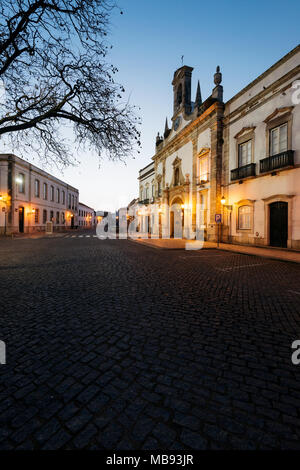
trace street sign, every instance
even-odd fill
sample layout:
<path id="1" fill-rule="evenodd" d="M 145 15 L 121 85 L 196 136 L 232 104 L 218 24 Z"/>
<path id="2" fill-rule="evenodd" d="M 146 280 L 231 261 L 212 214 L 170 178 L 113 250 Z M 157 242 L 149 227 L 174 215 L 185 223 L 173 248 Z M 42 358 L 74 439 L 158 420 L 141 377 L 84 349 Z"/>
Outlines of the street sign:
<path id="1" fill-rule="evenodd" d="M 220 214 L 215 214 L 215 222 L 218 223 L 222 223 L 222 215 Z"/>

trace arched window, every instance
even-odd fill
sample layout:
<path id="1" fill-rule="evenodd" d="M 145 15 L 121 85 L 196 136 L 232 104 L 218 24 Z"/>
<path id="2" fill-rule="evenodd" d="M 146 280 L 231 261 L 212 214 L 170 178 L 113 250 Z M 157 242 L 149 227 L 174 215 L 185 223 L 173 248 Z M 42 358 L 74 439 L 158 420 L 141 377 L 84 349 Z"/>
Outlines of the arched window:
<path id="1" fill-rule="evenodd" d="M 242 230 L 251 229 L 251 207 L 246 205 L 242 206 L 240 206 L 238 210 L 238 228 Z"/>
<path id="2" fill-rule="evenodd" d="M 175 186 L 179 185 L 180 181 L 179 180 L 179 169 L 178 166 L 175 170 L 174 180 L 174 184 Z"/>
<path id="3" fill-rule="evenodd" d="M 177 106 L 179 106 L 182 102 L 182 84 L 180 83 L 177 89 Z"/>

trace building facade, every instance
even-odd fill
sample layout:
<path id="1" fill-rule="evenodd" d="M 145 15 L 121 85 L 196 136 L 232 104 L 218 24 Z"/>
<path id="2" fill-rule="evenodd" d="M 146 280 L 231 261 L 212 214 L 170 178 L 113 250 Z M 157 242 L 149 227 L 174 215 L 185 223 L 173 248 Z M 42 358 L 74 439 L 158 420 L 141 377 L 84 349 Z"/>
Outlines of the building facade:
<path id="1" fill-rule="evenodd" d="M 300 85 L 300 47 L 297 47 L 275 64 L 226 103 L 224 117 L 223 175 L 225 204 L 224 211 L 224 239 L 234 243 L 277 246 L 300 249 L 300 92 L 296 90 Z"/>
<path id="2" fill-rule="evenodd" d="M 199 81 L 194 103 L 191 99 L 191 84 L 192 68 L 184 65 L 173 74 L 173 109 L 172 124 L 170 128 L 166 119 L 164 135 L 157 134 L 156 151 L 153 157 L 154 171 L 151 163 L 139 172 L 140 202 L 143 207 L 142 224 L 145 217 L 151 222 L 151 205 L 161 206 L 162 217 L 168 206 L 169 236 L 175 236 L 174 209 L 170 210 L 174 205 L 181 208 L 182 236 L 188 238 L 194 238 L 200 228 L 206 240 L 216 240 L 220 237 L 227 242 L 247 244 L 279 246 L 300 249 L 300 95 L 295 99 L 297 85 L 300 81 L 300 45 L 289 53 L 227 102 L 223 103 L 222 75 L 218 66 L 214 78 L 214 87 L 210 96 L 202 102 Z M 221 224 L 216 223 L 221 217 Z"/>
<path id="3" fill-rule="evenodd" d="M 96 213 L 94 209 L 80 202 L 79 201 L 78 208 L 78 224 L 79 228 L 85 227 L 86 228 L 94 228 L 97 222 Z"/>
<path id="4" fill-rule="evenodd" d="M 77 189 L 58 179 L 46 172 L 18 157 L 11 154 L 2 154 L 0 157 L 0 233 L 27 233 L 37 231 L 45 231 L 46 229 L 62 230 L 68 228 L 73 228 L 77 225 L 79 193 Z"/>

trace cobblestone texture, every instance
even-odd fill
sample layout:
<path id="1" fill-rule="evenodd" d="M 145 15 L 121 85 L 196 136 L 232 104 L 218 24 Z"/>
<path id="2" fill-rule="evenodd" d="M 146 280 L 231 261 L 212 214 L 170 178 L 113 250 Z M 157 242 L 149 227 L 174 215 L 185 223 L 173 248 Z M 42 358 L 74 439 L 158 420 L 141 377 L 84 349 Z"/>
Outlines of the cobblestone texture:
<path id="1" fill-rule="evenodd" d="M 0 367 L 0 449 L 173 449 L 300 449 L 300 415 L 299 410 L 300 368 L 291 363 L 291 343 L 300 337 L 300 265 L 211 250 L 195 252 L 155 249 L 124 240 L 101 241 L 93 237 L 75 238 L 0 240 L 0 271 L 1 293 L 0 339 L 7 344 L 7 364 Z"/>

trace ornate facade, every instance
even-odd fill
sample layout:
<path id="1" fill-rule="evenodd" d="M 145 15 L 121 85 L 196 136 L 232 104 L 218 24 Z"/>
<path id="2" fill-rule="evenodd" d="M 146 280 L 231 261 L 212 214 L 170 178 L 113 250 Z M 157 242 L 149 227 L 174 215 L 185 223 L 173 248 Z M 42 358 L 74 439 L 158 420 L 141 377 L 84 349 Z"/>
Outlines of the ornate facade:
<path id="1" fill-rule="evenodd" d="M 164 134 L 156 136 L 156 151 L 152 163 L 140 171 L 140 200 L 150 215 L 152 202 L 164 207 L 176 204 L 182 208 L 181 217 L 184 237 L 193 238 L 199 228 L 203 229 L 205 240 L 217 240 L 219 227 L 215 220 L 216 213 L 222 216 L 221 236 L 224 241 L 300 248 L 300 114 L 299 105 L 293 98 L 300 75 L 300 46 L 298 46 L 227 102 L 223 103 L 222 75 L 218 66 L 214 75 L 214 85 L 211 95 L 203 102 L 199 82 L 198 83 L 195 101 L 191 101 L 191 89 L 192 67 L 182 66 L 173 75 L 173 114 L 170 128 L 166 118 Z M 170 235 L 174 236 L 172 210 L 169 215 L 171 228 Z M 277 225 L 287 225 L 278 235 Z"/>

